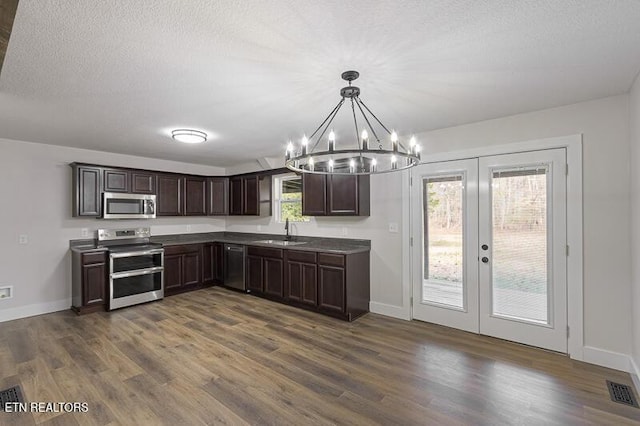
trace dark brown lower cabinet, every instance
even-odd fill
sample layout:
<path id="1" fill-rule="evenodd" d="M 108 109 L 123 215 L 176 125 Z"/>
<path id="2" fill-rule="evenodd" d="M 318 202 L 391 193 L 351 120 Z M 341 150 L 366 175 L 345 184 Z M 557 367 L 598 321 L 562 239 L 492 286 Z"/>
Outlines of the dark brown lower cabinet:
<path id="1" fill-rule="evenodd" d="M 247 284 L 253 294 L 329 315 L 350 321 L 369 311 L 370 289 L 369 252 L 349 254 L 339 254 L 309 251 L 285 250 L 249 246 L 247 264 Z M 285 258 L 280 258 L 279 252 L 283 252 Z"/>
<path id="2" fill-rule="evenodd" d="M 72 256 L 72 268 L 74 269 L 72 280 L 72 309 L 77 313 L 81 314 L 105 309 L 108 295 L 107 288 L 107 254 L 105 250 L 100 252 L 80 253 L 74 252 Z"/>
<path id="3" fill-rule="evenodd" d="M 245 277 L 247 290 L 254 293 L 262 293 L 264 288 L 263 283 L 263 264 L 262 257 L 258 255 L 253 255 L 249 254 L 246 258 L 246 273 Z"/>
<path id="4" fill-rule="evenodd" d="M 263 247 L 253 247 L 249 246 L 247 250 L 246 271 L 246 278 L 247 288 L 250 292 L 262 294 L 277 299 L 282 299 L 284 295 L 283 268 L 283 250 Z"/>
<path id="5" fill-rule="evenodd" d="M 205 243 L 203 246 L 203 267 L 202 280 L 204 285 L 221 284 L 223 281 L 223 243 Z"/>
<path id="6" fill-rule="evenodd" d="M 317 256 L 315 252 L 307 252 L 288 250 L 285 254 L 286 261 L 285 266 L 285 281 L 286 299 L 292 302 L 308 304 L 313 306 L 317 305 L 318 290 L 317 285 Z"/>
<path id="7" fill-rule="evenodd" d="M 164 290 L 165 296 L 168 296 L 200 287 L 203 283 L 202 276 L 202 244 L 189 244 L 187 245 L 178 245 L 165 247 L 164 264 Z"/>

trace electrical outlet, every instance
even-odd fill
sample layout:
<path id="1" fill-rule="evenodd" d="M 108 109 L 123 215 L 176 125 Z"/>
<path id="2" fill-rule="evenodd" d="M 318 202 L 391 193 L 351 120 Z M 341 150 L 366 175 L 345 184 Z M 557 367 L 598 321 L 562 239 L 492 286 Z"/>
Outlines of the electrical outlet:
<path id="1" fill-rule="evenodd" d="M 389 224 L 389 232 L 394 233 L 398 233 L 399 231 L 399 227 L 398 223 L 392 222 L 390 223 Z"/>
<path id="2" fill-rule="evenodd" d="M 88 237 L 89 232 L 88 229 L 89 228 L 82 228 L 81 231 L 81 236 L 84 237 Z"/>
<path id="3" fill-rule="evenodd" d="M 28 235 L 24 234 L 20 234 L 22 235 L 19 235 L 19 244 L 28 244 Z"/>
<path id="4" fill-rule="evenodd" d="M 191 225 L 186 225 L 186 231 L 189 232 L 191 231 Z"/>
<path id="5" fill-rule="evenodd" d="M 13 287 L 11 286 L 3 286 L 5 287 L 0 287 L 0 299 L 5 299 L 12 298 L 13 296 Z"/>

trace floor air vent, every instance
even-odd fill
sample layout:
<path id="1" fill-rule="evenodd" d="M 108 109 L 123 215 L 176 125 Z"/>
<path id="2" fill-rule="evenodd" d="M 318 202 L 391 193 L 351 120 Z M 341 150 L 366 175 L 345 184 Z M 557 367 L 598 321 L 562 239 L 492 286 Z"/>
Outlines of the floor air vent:
<path id="1" fill-rule="evenodd" d="M 5 411 L 5 403 L 20 403 L 24 402 L 20 386 L 16 386 L 14 387 L 0 391 L 0 411 Z"/>
<path id="2" fill-rule="evenodd" d="M 639 408 L 638 403 L 630 386 L 613 382 L 607 380 L 607 384 L 610 395 L 612 401 L 631 406 Z"/>

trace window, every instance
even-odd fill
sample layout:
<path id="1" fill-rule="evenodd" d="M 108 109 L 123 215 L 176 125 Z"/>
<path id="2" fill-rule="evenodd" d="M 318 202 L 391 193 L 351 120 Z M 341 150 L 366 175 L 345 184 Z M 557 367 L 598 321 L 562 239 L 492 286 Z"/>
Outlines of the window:
<path id="1" fill-rule="evenodd" d="M 274 179 L 275 185 L 275 203 L 276 217 L 278 221 L 284 223 L 288 218 L 290 222 L 309 222 L 310 218 L 302 215 L 302 177 L 293 175 L 285 175 Z"/>

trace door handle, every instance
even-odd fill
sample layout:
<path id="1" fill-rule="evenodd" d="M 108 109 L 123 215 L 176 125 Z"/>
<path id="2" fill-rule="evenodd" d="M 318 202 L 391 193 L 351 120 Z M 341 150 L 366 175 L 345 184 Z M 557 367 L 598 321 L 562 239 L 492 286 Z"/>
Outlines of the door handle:
<path id="1" fill-rule="evenodd" d="M 488 257 L 482 257 L 482 259 L 481 259 L 484 264 L 485 262 L 485 264 L 489 262 L 489 261 Z"/>
<path id="2" fill-rule="evenodd" d="M 484 251 L 488 250 L 488 245 L 486 244 L 484 244 L 481 246 L 482 250 L 486 250 Z"/>

